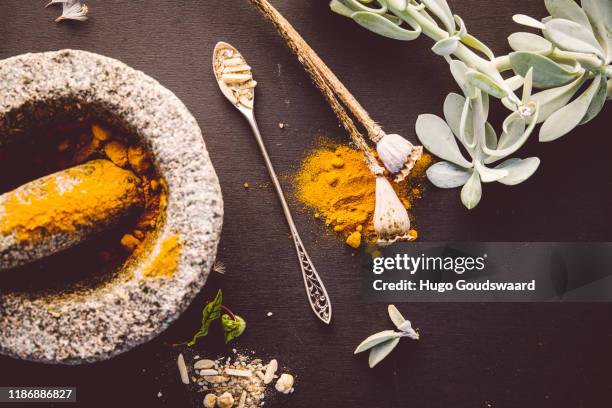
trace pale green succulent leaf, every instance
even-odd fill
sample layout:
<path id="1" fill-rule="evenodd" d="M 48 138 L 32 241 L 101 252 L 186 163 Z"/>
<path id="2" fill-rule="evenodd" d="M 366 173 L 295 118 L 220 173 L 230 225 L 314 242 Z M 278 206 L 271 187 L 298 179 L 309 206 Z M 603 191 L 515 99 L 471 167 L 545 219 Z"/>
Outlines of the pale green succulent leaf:
<path id="1" fill-rule="evenodd" d="M 401 338 L 395 338 L 382 343 L 372 348 L 370 352 L 368 361 L 370 369 L 375 366 L 392 352 L 399 342 Z"/>
<path id="2" fill-rule="evenodd" d="M 541 22 L 531 17 L 521 14 L 515 14 L 512 18 L 515 23 L 538 29 L 543 29 L 545 25 Z"/>
<path id="3" fill-rule="evenodd" d="M 552 17 L 570 20 L 579 24 L 590 30 L 591 26 L 588 17 L 581 7 L 573 0 L 545 0 L 545 4 L 546 8 Z"/>
<path id="4" fill-rule="evenodd" d="M 420 0 L 435 16 L 439 18 L 449 34 L 452 34 L 455 30 L 455 25 L 452 12 L 451 11 L 446 0 Z"/>
<path id="5" fill-rule="evenodd" d="M 582 53 L 591 53 L 604 58 L 603 51 L 592 31 L 579 24 L 569 20 L 554 18 L 545 24 L 543 31 L 546 38 L 558 47 L 563 50 Z"/>
<path id="6" fill-rule="evenodd" d="M 465 36 L 461 37 L 461 42 L 466 45 L 480 52 L 484 55 L 490 60 L 494 59 L 494 55 L 492 51 L 483 43 L 479 40 L 470 34 L 466 34 Z"/>
<path id="7" fill-rule="evenodd" d="M 552 52 L 554 47 L 552 43 L 546 39 L 536 34 L 525 32 L 518 32 L 512 34 L 508 37 L 508 41 L 511 48 L 515 51 L 521 51 L 532 52 L 544 55 L 548 55 Z"/>
<path id="8" fill-rule="evenodd" d="M 448 56 L 452 54 L 457 48 L 459 41 L 459 37 L 453 36 L 441 40 L 435 43 L 431 49 L 436 54 L 442 56 Z"/>
<path id="9" fill-rule="evenodd" d="M 400 27 L 381 15 L 369 12 L 355 12 L 352 16 L 353 20 L 363 27 L 379 35 L 396 40 L 407 41 L 413 40 L 419 36 L 421 32 L 420 28 L 413 30 L 408 30 Z"/>
<path id="10" fill-rule="evenodd" d="M 380 7 L 376 8 L 365 5 L 363 4 L 369 4 L 374 3 L 374 1 L 352 0 L 342 0 L 347 6 L 359 11 L 369 12 L 377 14 L 383 14 L 387 13 L 388 9 L 386 1 L 380 2 Z"/>
<path id="11" fill-rule="evenodd" d="M 571 83 L 560 87 L 548 89 L 545 90 L 532 95 L 531 100 L 539 104 L 540 108 L 540 113 L 538 119 L 538 123 L 542 123 L 553 113 L 567 104 L 575 94 L 584 82 L 584 75 L 578 78 Z"/>
<path id="12" fill-rule="evenodd" d="M 408 4 L 408 0 L 386 0 L 389 8 L 392 10 L 403 11 L 405 10 Z"/>
<path id="13" fill-rule="evenodd" d="M 463 20 L 460 16 L 457 15 L 453 15 L 454 19 L 459 28 L 456 32 L 456 35 L 461 39 L 468 35 L 466 26 Z"/>
<path id="14" fill-rule="evenodd" d="M 464 206 L 469 209 L 472 209 L 477 206 L 481 199 L 482 195 L 482 188 L 479 174 L 477 171 L 473 171 L 472 174 L 461 190 L 461 200 Z"/>
<path id="15" fill-rule="evenodd" d="M 506 85 L 513 91 L 515 91 L 521 87 L 522 87 L 524 82 L 524 78 L 519 75 L 515 75 L 505 80 Z"/>
<path id="16" fill-rule="evenodd" d="M 473 165 L 465 159 L 460 151 L 455 138 L 451 130 L 444 120 L 435 115 L 429 114 L 421 114 L 417 119 L 415 127 L 417 135 L 420 141 L 426 149 L 439 158 L 449 161 L 465 168 L 469 168 Z"/>
<path id="17" fill-rule="evenodd" d="M 586 123 L 590 121 L 598 115 L 601 111 L 606 101 L 607 89 L 607 84 L 604 76 L 600 74 L 600 82 L 596 92 L 589 106 L 585 115 L 582 119 L 579 124 L 581 125 Z"/>
<path id="18" fill-rule="evenodd" d="M 358 354 L 386 341 L 397 338 L 401 337 L 401 333 L 390 330 L 387 330 L 371 335 L 358 345 L 353 354 Z"/>
<path id="19" fill-rule="evenodd" d="M 574 100 L 549 116 L 540 129 L 539 140 L 543 142 L 553 141 L 563 136 L 578 126 L 587 113 L 592 100 L 598 92 L 602 76 L 597 76 L 584 92 Z"/>
<path id="20" fill-rule="evenodd" d="M 539 158 L 535 157 L 524 159 L 515 158 L 507 160 L 495 167 L 497 169 L 502 169 L 507 171 L 509 175 L 497 181 L 503 184 L 508 185 L 516 185 L 521 183 L 533 175 L 539 166 L 540 162 Z"/>
<path id="21" fill-rule="evenodd" d="M 497 149 L 490 149 L 483 145 L 483 150 L 487 155 L 498 158 L 505 157 L 517 151 L 528 139 L 535 127 L 539 113 L 539 105 L 536 105 L 535 111 L 531 117 L 528 125 L 524 131 L 518 135 L 514 134 L 510 135 L 511 132 L 517 132 L 512 128 L 520 129 L 521 122 L 525 120 L 518 112 L 512 113 L 504 122 L 504 133 L 509 135 L 507 138 L 500 137 L 500 142 Z M 514 122 L 518 122 L 518 126 L 513 123 Z"/>
<path id="22" fill-rule="evenodd" d="M 461 116 L 466 99 L 464 96 L 454 93 L 449 93 L 445 99 L 443 107 L 444 117 L 447 123 L 455 136 L 459 137 L 459 132 L 461 120 Z"/>
<path id="23" fill-rule="evenodd" d="M 491 169 L 485 166 L 481 162 L 476 162 L 475 167 L 479 174 L 480 174 L 480 178 L 483 183 L 488 183 L 497 181 L 505 177 L 509 174 L 507 170 L 501 169 Z"/>
<path id="24" fill-rule="evenodd" d="M 471 99 L 466 98 L 461 114 L 459 128 L 459 139 L 467 149 L 473 149 L 476 145 L 473 116 L 473 111 L 471 105 Z"/>
<path id="25" fill-rule="evenodd" d="M 340 15 L 350 18 L 354 12 L 354 10 L 350 8 L 343 3 L 339 0 L 332 0 L 330 3 L 330 9 L 334 12 Z"/>
<path id="26" fill-rule="evenodd" d="M 600 44 L 606 53 L 606 64 L 609 64 L 612 60 L 612 2 L 609 0 L 581 0 L 581 4 L 583 9 L 586 13 L 591 23 L 594 33 Z"/>
<path id="27" fill-rule="evenodd" d="M 477 88 L 490 95 L 500 99 L 507 96 L 507 92 L 503 89 L 492 79 L 488 76 L 478 71 L 470 70 L 467 74 L 467 83 Z"/>
<path id="28" fill-rule="evenodd" d="M 533 69 L 533 85 L 538 88 L 550 88 L 564 85 L 574 80 L 579 76 L 578 72 L 569 71 L 559 64 L 547 57 L 536 53 L 519 51 L 510 54 L 510 63 L 515 73 L 524 77 L 531 68 Z"/>
<path id="29" fill-rule="evenodd" d="M 472 171 L 445 161 L 441 161 L 429 167 L 426 172 L 427 177 L 432 184 L 439 188 L 444 188 L 446 189 L 459 187 L 465 184 L 471 176 Z"/>

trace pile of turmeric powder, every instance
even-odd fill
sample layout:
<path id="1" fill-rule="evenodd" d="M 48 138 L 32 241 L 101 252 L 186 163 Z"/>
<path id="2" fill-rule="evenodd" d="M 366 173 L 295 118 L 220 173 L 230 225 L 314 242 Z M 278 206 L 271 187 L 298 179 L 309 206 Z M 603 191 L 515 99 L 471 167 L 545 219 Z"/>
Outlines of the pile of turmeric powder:
<path id="1" fill-rule="evenodd" d="M 376 240 L 373 222 L 373 216 L 375 205 L 376 178 L 369 170 L 360 151 L 345 145 L 335 145 L 325 142 L 322 147 L 316 148 L 304 159 L 298 172 L 295 177 L 296 193 L 299 200 L 314 210 L 314 217 L 323 219 L 326 225 L 342 235 L 350 247 L 358 248 L 363 240 L 368 242 Z M 410 180 L 392 184 L 405 208 L 410 209 L 413 201 L 422 197 L 423 187 L 421 182 L 424 178 L 425 171 L 432 161 L 431 156 L 425 154 L 416 164 L 411 173 Z M 418 233 L 414 230 L 409 231 L 416 238 Z"/>

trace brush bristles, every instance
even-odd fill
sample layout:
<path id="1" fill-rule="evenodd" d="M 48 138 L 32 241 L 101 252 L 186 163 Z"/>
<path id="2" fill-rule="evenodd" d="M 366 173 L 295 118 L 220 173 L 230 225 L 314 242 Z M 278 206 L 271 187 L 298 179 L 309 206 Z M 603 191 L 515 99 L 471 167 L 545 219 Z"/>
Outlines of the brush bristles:
<path id="1" fill-rule="evenodd" d="M 399 135 L 395 134 L 385 134 L 377 143 L 377 152 L 384 165 L 391 174 L 398 173 L 406 168 L 406 166 L 413 157 L 415 150 L 419 150 L 411 142 Z"/>
<path id="2" fill-rule="evenodd" d="M 410 227 L 410 220 L 407 212 L 404 206 L 393 189 L 389 181 L 383 175 L 376 178 L 376 201 L 374 215 L 374 227 L 380 242 L 386 242 L 388 243 L 405 240 L 413 240 L 409 233 Z"/>

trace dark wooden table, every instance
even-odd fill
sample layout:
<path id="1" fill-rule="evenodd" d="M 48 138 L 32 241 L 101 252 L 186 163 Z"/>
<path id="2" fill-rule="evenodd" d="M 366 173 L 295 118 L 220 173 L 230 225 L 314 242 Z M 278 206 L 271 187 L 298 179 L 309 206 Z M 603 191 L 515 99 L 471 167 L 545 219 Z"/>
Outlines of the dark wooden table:
<path id="1" fill-rule="evenodd" d="M 506 407 L 602 408 L 611 405 L 610 368 L 612 364 L 611 304 L 403 304 L 399 307 L 422 331 L 422 342 L 401 344 L 392 357 L 373 370 L 367 368 L 366 356 L 352 356 L 353 347 L 370 333 L 390 327 L 383 304 L 364 305 L 360 298 L 359 259 L 295 201 L 292 205 L 305 242 L 333 298 L 335 321 L 325 328 L 314 319 L 305 300 L 294 250 L 278 203 L 247 124 L 221 96 L 211 73 L 211 55 L 215 42 L 225 39 L 243 51 L 261 84 L 257 89 L 258 119 L 277 171 L 290 176 L 320 133 L 342 142 L 347 139 L 316 89 L 268 23 L 243 0 L 171 1 L 90 0 L 91 20 L 81 24 L 53 24 L 56 10 L 43 9 L 44 1 L 1 0 L 0 5 L 0 57 L 63 48 L 84 49 L 117 58 L 159 80 L 182 99 L 200 123 L 223 188 L 226 216 L 218 257 L 228 267 L 226 276 L 213 276 L 188 311 L 159 338 L 108 362 L 75 367 L 47 366 L 0 357 L 0 385 L 77 385 L 80 407 L 201 407 L 201 396 L 181 385 L 174 364 L 178 350 L 169 345 L 188 338 L 198 326 L 201 307 L 222 286 L 228 303 L 248 320 L 248 330 L 235 346 L 265 357 L 276 357 L 297 375 L 296 392 L 291 397 L 272 400 L 266 406 L 463 408 Z M 543 145 L 532 139 L 520 155 L 538 155 L 543 163 L 534 178 L 517 187 L 486 185 L 483 202 L 472 213 L 461 207 L 458 191 L 429 190 L 413 211 L 423 241 L 609 241 L 611 237 L 612 167 L 608 111 L 560 141 Z M 454 85 L 444 61 L 430 52 L 431 42 L 424 38 L 411 43 L 396 42 L 375 36 L 328 11 L 327 1 L 275 1 L 277 6 L 330 65 L 376 119 L 388 129 L 414 139 L 414 123 L 418 113 L 441 113 L 444 98 Z M 510 21 L 512 14 L 520 12 L 538 17 L 544 16 L 543 1 L 451 1 L 451 5 L 474 33 L 499 53 L 508 51 L 506 36 L 520 29 Z M 195 348 L 201 356 L 231 352 L 212 335 Z M 252 185 L 248 192 L 241 186 L 245 180 Z M 289 124 L 285 130 L 277 128 L 280 121 Z"/>

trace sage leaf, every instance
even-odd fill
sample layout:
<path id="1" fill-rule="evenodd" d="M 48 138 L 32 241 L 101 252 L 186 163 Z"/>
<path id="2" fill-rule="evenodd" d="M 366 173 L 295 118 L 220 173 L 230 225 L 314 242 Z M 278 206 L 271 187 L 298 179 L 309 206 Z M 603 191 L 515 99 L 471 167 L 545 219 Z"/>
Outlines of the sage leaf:
<path id="1" fill-rule="evenodd" d="M 494 55 L 492 51 L 483 43 L 479 40 L 470 34 L 466 34 L 465 36 L 461 37 L 461 42 L 466 45 L 480 52 L 484 55 L 490 60 L 494 60 Z"/>
<path id="2" fill-rule="evenodd" d="M 370 368 L 373 368 L 375 366 L 392 352 L 399 342 L 401 338 L 393 338 L 395 339 L 388 340 L 372 348 L 370 352 L 369 357 L 368 363 Z"/>
<path id="3" fill-rule="evenodd" d="M 507 160 L 495 167 L 497 169 L 502 169 L 507 171 L 509 175 L 497 181 L 503 184 L 508 185 L 516 185 L 521 183 L 533 175 L 539 166 L 540 162 L 539 158 L 535 157 L 530 157 L 532 158 L 522 159 L 514 158 Z"/>
<path id="4" fill-rule="evenodd" d="M 473 165 L 465 159 L 460 151 L 453 133 L 444 120 L 433 114 L 421 114 L 417 119 L 415 126 L 416 133 L 423 146 L 433 154 L 443 159 L 451 162 L 463 167 L 469 168 Z"/>
<path id="5" fill-rule="evenodd" d="M 581 0 L 581 4 L 583 9 L 587 15 L 593 29 L 595 35 L 606 54 L 606 64 L 609 64 L 612 60 L 612 5 L 609 0 Z"/>
<path id="6" fill-rule="evenodd" d="M 480 72 L 474 70 L 470 70 L 467 74 L 467 82 L 477 88 L 490 95 L 500 99 L 507 96 L 507 92 L 503 89 L 492 79 L 488 76 Z"/>
<path id="7" fill-rule="evenodd" d="M 482 188 L 478 171 L 474 170 L 471 176 L 463 187 L 461 191 L 461 200 L 464 206 L 469 209 L 472 209 L 477 206 L 481 199 L 482 195 Z"/>
<path id="8" fill-rule="evenodd" d="M 584 82 L 584 74 L 571 83 L 564 86 L 545 90 L 532 95 L 531 100 L 539 104 L 540 108 L 540 113 L 538 119 L 538 123 L 544 122 L 550 115 L 567 104 L 575 94 Z"/>
<path id="9" fill-rule="evenodd" d="M 575 80 L 579 73 L 566 70 L 566 69 L 549 58 L 545 56 L 536 53 L 522 52 L 514 52 L 509 55 L 511 65 L 515 73 L 525 77 L 530 68 L 533 68 L 533 85 L 538 88 L 549 88 L 561 86 Z"/>
<path id="10" fill-rule="evenodd" d="M 586 115 L 592 101 L 598 91 L 602 76 L 601 75 L 596 77 L 585 91 L 573 101 L 558 110 L 549 116 L 540 129 L 539 140 L 543 142 L 553 141 L 563 136 L 575 128 L 582 120 Z"/>
<path id="11" fill-rule="evenodd" d="M 420 28 L 413 30 L 407 30 L 398 26 L 383 16 L 369 12 L 360 12 L 362 11 L 352 14 L 352 19 L 363 27 L 375 33 L 388 38 L 404 41 L 408 41 L 413 40 L 419 36 L 421 32 Z"/>
<path id="12" fill-rule="evenodd" d="M 402 334 L 398 332 L 391 330 L 387 330 L 371 335 L 358 345 L 353 354 L 357 354 L 367 350 L 379 344 L 389 340 L 399 338 Z"/>
<path id="13" fill-rule="evenodd" d="M 545 25 L 541 22 L 531 17 L 521 14 L 515 14 L 512 18 L 515 23 L 538 29 L 543 29 Z"/>
<path id="14" fill-rule="evenodd" d="M 475 163 L 475 167 L 479 174 L 480 174 L 480 178 L 483 183 L 488 183 L 497 181 L 507 176 L 509 172 L 503 169 L 492 169 L 488 168 L 481 163 L 477 161 Z"/>
<path id="15" fill-rule="evenodd" d="M 459 37 L 454 36 L 447 38 L 443 39 L 435 43 L 433 47 L 431 48 L 434 53 L 441 56 L 448 56 L 452 54 L 457 48 L 459 41 Z"/>
<path id="16" fill-rule="evenodd" d="M 472 172 L 469 170 L 451 163 L 445 161 L 441 161 L 429 167 L 426 171 L 427 178 L 429 179 L 432 184 L 439 188 L 443 188 L 447 189 L 459 187 L 465 184 L 470 177 Z"/>
<path id="17" fill-rule="evenodd" d="M 600 81 L 599 86 L 589 106 L 585 115 L 582 119 L 579 124 L 581 125 L 586 123 L 590 121 L 598 115 L 602 110 L 606 100 L 607 89 L 607 85 L 604 77 L 600 74 Z"/>
<path id="18" fill-rule="evenodd" d="M 590 30 L 591 26 L 586 14 L 580 6 L 573 0 L 545 0 L 545 4 L 546 8 L 552 17 L 569 20 L 579 24 Z"/>
<path id="19" fill-rule="evenodd" d="M 519 32 L 511 34 L 508 38 L 508 41 L 511 48 L 515 51 L 519 51 L 532 52 L 545 55 L 552 53 L 554 47 L 551 42 L 540 36 L 532 33 L 524 32 Z"/>
<path id="20" fill-rule="evenodd" d="M 602 49 L 591 31 L 579 24 L 569 20 L 553 18 L 545 24 L 543 31 L 545 37 L 558 47 L 564 50 L 582 53 L 591 53 L 604 58 Z"/>
<path id="21" fill-rule="evenodd" d="M 204 308 L 202 312 L 201 328 L 198 331 L 193 337 L 192 340 L 187 343 L 188 346 L 191 347 L 196 344 L 198 339 L 207 335 L 211 324 L 216 320 L 220 318 L 221 314 L 222 298 L 222 291 L 218 290 L 217 294 L 214 300 L 208 303 Z"/>
<path id="22" fill-rule="evenodd" d="M 354 10 L 348 7 L 343 3 L 339 0 L 331 0 L 330 5 L 330 9 L 334 12 L 340 15 L 351 18 L 354 12 Z"/>
<path id="23" fill-rule="evenodd" d="M 438 17 L 443 24 L 449 34 L 452 34 L 455 30 L 455 25 L 452 13 L 448 5 L 446 0 L 422 0 L 421 2 L 437 17 Z"/>
<path id="24" fill-rule="evenodd" d="M 388 313 L 390 318 L 394 324 L 398 329 L 406 322 L 406 320 L 396 307 L 392 304 L 391 303 L 388 307 Z"/>
<path id="25" fill-rule="evenodd" d="M 246 322 L 243 318 L 238 315 L 234 315 L 234 318 L 233 318 L 227 314 L 223 314 L 221 317 L 221 323 L 223 327 L 224 331 L 225 340 L 226 344 L 230 342 L 241 335 L 245 331 L 246 327 Z"/>

